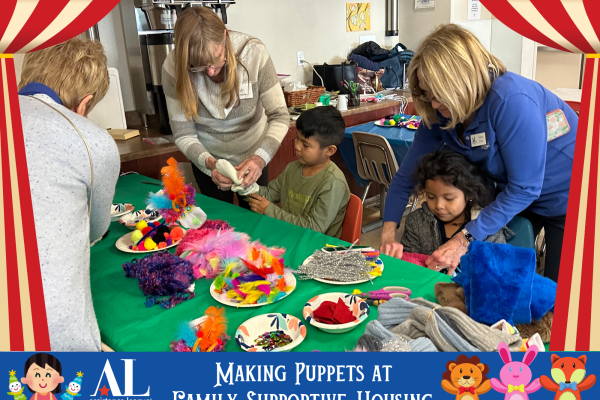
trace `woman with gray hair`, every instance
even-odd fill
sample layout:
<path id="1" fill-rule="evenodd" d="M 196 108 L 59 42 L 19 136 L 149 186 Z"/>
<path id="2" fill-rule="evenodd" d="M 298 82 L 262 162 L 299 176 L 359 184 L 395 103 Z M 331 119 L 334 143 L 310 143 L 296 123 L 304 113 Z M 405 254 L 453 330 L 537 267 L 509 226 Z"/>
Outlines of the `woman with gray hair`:
<path id="1" fill-rule="evenodd" d="M 19 98 L 36 233 L 51 346 L 53 351 L 101 351 L 100 334 L 93 307 L 90 284 L 90 243 L 102 237 L 110 224 L 110 210 L 120 167 L 119 152 L 109 133 L 85 117 L 105 95 L 109 86 L 107 63 L 101 43 L 74 39 L 53 47 L 26 54 L 19 86 Z"/>

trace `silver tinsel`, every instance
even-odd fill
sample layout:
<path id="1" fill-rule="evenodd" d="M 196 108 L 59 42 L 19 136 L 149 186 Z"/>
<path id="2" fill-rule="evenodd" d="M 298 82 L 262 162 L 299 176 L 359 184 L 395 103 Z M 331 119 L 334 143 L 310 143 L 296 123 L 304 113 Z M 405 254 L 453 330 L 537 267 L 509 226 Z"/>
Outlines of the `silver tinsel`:
<path id="1" fill-rule="evenodd" d="M 401 338 L 397 338 L 393 339 L 390 339 L 382 341 L 383 345 L 381 352 L 410 352 L 411 350 L 409 345 L 407 341 Z"/>
<path id="2" fill-rule="evenodd" d="M 324 252 L 320 250 L 316 250 L 313 254 L 311 260 L 305 264 L 300 266 L 295 273 L 298 274 L 300 279 L 324 279 L 333 280 L 341 282 L 349 282 L 366 279 L 371 279 L 369 273 L 373 271 L 373 267 L 367 263 L 365 256 L 360 252 L 347 252 L 343 254 L 332 252 Z"/>

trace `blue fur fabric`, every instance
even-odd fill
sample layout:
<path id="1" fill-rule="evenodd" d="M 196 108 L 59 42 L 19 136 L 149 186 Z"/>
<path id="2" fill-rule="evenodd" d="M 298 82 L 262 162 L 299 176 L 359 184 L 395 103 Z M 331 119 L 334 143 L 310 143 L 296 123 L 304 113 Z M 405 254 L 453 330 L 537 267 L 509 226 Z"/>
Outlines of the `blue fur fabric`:
<path id="1" fill-rule="evenodd" d="M 534 250 L 507 245 L 476 241 L 469 246 L 469 252 L 461 258 L 462 272 L 452 280 L 461 285 L 464 289 L 467 308 L 470 316 L 476 321 L 490 325 L 504 319 L 512 324 L 527 324 L 539 319 L 555 306 L 556 284 L 549 279 L 535 274 L 536 259 Z"/>

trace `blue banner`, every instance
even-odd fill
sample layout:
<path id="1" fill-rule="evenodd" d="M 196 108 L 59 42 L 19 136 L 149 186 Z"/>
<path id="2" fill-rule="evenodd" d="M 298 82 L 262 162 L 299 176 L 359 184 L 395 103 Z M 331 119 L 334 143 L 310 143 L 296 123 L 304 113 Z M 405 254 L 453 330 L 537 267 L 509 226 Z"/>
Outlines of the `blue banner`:
<path id="1" fill-rule="evenodd" d="M 479 398 L 520 400 L 535 399 L 600 399 L 600 388 L 595 383 L 595 374 L 600 373 L 600 355 L 596 353 L 542 353 L 486 353 L 472 354 L 446 353 L 281 353 L 261 354 L 205 353 L 13 353 L 0 353 L 0 371 L 5 373 L 6 399 L 23 400 L 72 400 L 76 398 L 83 400 L 384 400 L 475 399 Z"/>

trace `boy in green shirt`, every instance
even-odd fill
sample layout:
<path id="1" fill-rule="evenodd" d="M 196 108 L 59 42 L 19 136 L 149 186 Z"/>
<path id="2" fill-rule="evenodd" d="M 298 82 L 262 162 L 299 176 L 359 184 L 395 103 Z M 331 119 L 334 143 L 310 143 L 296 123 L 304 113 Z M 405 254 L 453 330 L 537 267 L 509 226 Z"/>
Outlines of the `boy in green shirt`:
<path id="1" fill-rule="evenodd" d="M 296 122 L 297 136 L 294 147 L 298 160 L 288 164 L 285 170 L 265 188 L 261 186 L 258 193 L 251 195 L 248 199 L 252 211 L 262 214 L 338 238 L 341 236 L 342 225 L 350 195 L 350 191 L 343 172 L 330 159 L 344 138 L 345 124 L 340 112 L 332 106 L 322 106 L 303 112 Z M 281 203 L 281 208 L 272 203 Z"/>

